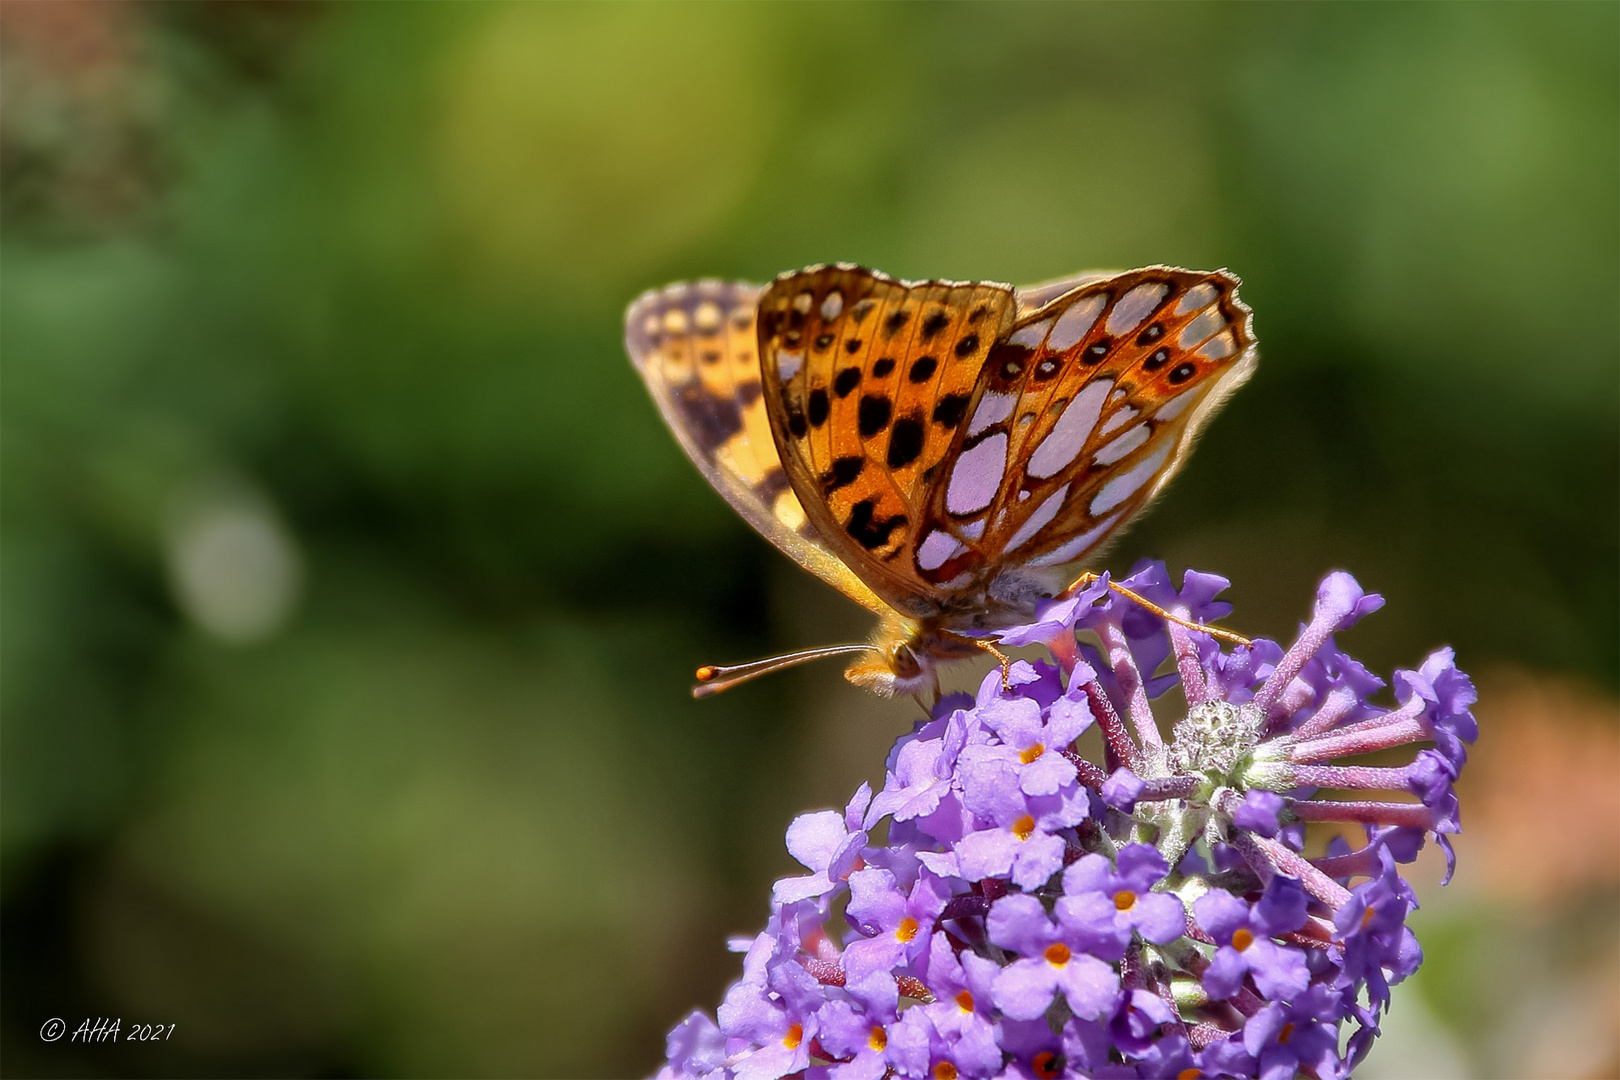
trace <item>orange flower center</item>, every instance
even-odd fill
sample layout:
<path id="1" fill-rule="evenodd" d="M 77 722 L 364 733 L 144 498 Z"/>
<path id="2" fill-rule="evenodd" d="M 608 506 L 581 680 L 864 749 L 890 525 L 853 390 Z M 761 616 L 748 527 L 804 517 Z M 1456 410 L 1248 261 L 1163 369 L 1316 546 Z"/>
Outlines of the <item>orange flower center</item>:
<path id="1" fill-rule="evenodd" d="M 1254 937 L 1252 933 L 1245 928 L 1240 928 L 1234 932 L 1232 939 L 1232 946 L 1239 952 L 1245 951 L 1254 941 Z"/>
<path id="2" fill-rule="evenodd" d="M 1039 1080 L 1053 1080 L 1059 1074 L 1059 1059 L 1055 1053 L 1048 1051 L 1042 1051 L 1033 1056 L 1031 1062 L 1032 1068 Z"/>
<path id="3" fill-rule="evenodd" d="M 1197 1080 L 1203 1075 L 1200 1069 L 1193 1067 L 1184 1070 L 1177 1074 L 1176 1080 Z"/>
<path id="4" fill-rule="evenodd" d="M 869 1047 L 874 1051 L 879 1052 L 883 1051 L 886 1047 L 887 1041 L 886 1033 L 881 1026 L 874 1026 L 871 1030 L 868 1042 Z"/>
<path id="5" fill-rule="evenodd" d="M 1012 826 L 1012 831 L 1022 841 L 1028 839 L 1035 829 L 1035 821 L 1032 816 L 1026 814 L 1015 821 Z"/>
<path id="6" fill-rule="evenodd" d="M 969 1013 L 973 1011 L 974 1007 L 974 998 L 970 991 L 964 990 L 954 997 L 960 1009 L 965 1013 Z"/>
<path id="7" fill-rule="evenodd" d="M 1278 1036 L 1278 1041 L 1280 1045 L 1285 1045 L 1290 1039 L 1295 1029 L 1295 1025 L 1291 1022 L 1284 1025 Z"/>
<path id="8" fill-rule="evenodd" d="M 1114 901 L 1117 910 L 1122 911 L 1128 911 L 1132 909 L 1136 902 L 1137 898 L 1135 893 L 1129 890 L 1121 890 L 1115 894 Z"/>
<path id="9" fill-rule="evenodd" d="M 903 943 L 911 941 L 919 931 L 919 924 L 914 918 L 907 916 L 901 922 L 895 932 L 897 939 Z"/>
<path id="10" fill-rule="evenodd" d="M 954 1065 L 947 1061 L 941 1061 L 935 1065 L 932 1074 L 935 1080 L 957 1080 L 958 1075 L 958 1071 Z"/>
<path id="11" fill-rule="evenodd" d="M 1061 942 L 1057 942 L 1048 946 L 1044 954 L 1046 959 L 1054 966 L 1060 967 L 1066 964 L 1071 958 L 1070 948 Z"/>
<path id="12" fill-rule="evenodd" d="M 1020 762 L 1024 764 L 1029 764 L 1041 757 L 1045 749 L 1044 745 L 1039 743 L 1035 743 L 1020 753 Z"/>
<path id="13" fill-rule="evenodd" d="M 795 1023 L 789 1028 L 787 1033 L 783 1040 L 784 1046 L 791 1050 L 796 1049 L 802 1041 L 803 1035 L 802 1025 Z"/>

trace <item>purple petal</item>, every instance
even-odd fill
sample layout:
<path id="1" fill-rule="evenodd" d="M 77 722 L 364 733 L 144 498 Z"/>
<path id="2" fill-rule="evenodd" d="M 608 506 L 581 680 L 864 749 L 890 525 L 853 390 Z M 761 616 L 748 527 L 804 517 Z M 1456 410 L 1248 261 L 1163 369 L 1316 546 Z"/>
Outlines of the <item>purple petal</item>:
<path id="1" fill-rule="evenodd" d="M 1025 697 L 1008 697 L 993 701 L 980 708 L 978 715 L 987 727 L 1001 737 L 1003 742 L 1021 749 L 1037 741 L 1042 730 L 1041 706 L 1033 700 Z"/>
<path id="2" fill-rule="evenodd" d="M 1252 924 L 1263 935 L 1274 936 L 1300 929 L 1307 921 L 1308 896 L 1298 878 L 1276 873 L 1267 885 L 1261 898 L 1253 907 Z"/>
<path id="3" fill-rule="evenodd" d="M 1332 621 L 1334 631 L 1345 629 L 1366 615 L 1384 606 L 1384 599 L 1377 594 L 1367 594 L 1349 573 L 1336 571 L 1329 574 L 1319 585 L 1313 617 L 1313 622 L 1319 619 Z"/>
<path id="4" fill-rule="evenodd" d="M 1040 901 L 1034 897 L 1022 894 L 1011 894 L 994 902 L 986 919 L 986 929 L 991 942 L 1024 956 L 1031 956 L 1041 953 L 1056 937 L 1055 930 Z"/>
<path id="5" fill-rule="evenodd" d="M 849 880 L 851 898 L 847 906 L 846 917 L 867 936 L 894 929 L 907 914 L 906 899 L 898 889 L 894 876 L 889 870 L 868 868 L 851 873 Z"/>
<path id="6" fill-rule="evenodd" d="M 1074 693 L 1079 693 L 1078 697 L 1063 696 L 1054 701 L 1048 711 L 1048 727 L 1046 733 L 1049 745 L 1062 747 L 1069 744 L 1082 733 L 1090 728 L 1095 721 L 1089 705 L 1079 688 L 1084 683 L 1073 680 Z M 1079 670 L 1075 674 L 1078 681 Z"/>
<path id="7" fill-rule="evenodd" d="M 1221 999 L 1231 997 L 1241 986 L 1249 967 L 1247 956 L 1229 945 L 1218 949 L 1209 966 L 1203 973 L 1202 983 L 1206 991 L 1212 998 Z"/>
<path id="8" fill-rule="evenodd" d="M 974 882 L 993 877 L 1003 877 L 1009 874 L 1021 843 L 1009 829 L 993 828 L 971 833 L 958 842 L 955 854 L 960 876 L 966 881 Z"/>
<path id="9" fill-rule="evenodd" d="M 1168 867 L 1163 857 L 1156 848 L 1149 844 L 1137 843 L 1122 847 L 1117 854 L 1119 885 L 1138 893 L 1146 893 L 1168 873 Z"/>
<path id="10" fill-rule="evenodd" d="M 873 792 L 869 783 L 863 781 L 858 788 L 845 808 L 844 817 L 845 828 L 849 831 L 859 831 L 862 827 L 863 816 L 873 797 Z"/>
<path id="11" fill-rule="evenodd" d="M 1197 924 L 1219 943 L 1227 943 L 1238 928 L 1247 926 L 1250 915 L 1248 905 L 1239 899 L 1219 890 L 1213 890 L 1196 899 L 1192 907 Z"/>
<path id="12" fill-rule="evenodd" d="M 1121 959 L 1130 940 L 1131 928 L 1117 919 L 1117 908 L 1112 900 L 1099 891 L 1090 890 L 1061 897 L 1056 902 L 1054 912 L 1058 919 L 1066 942 L 1096 956 L 1111 960 Z"/>
<path id="13" fill-rule="evenodd" d="M 1058 972 L 1057 984 L 1074 1013 L 1083 1019 L 1094 1020 L 1113 1012 L 1120 985 L 1119 978 L 1112 966 L 1094 957 L 1084 954 L 1074 954 Z"/>
<path id="14" fill-rule="evenodd" d="M 1181 900 L 1175 896 L 1163 893 L 1147 893 L 1139 895 L 1131 911 L 1129 921 L 1145 940 L 1157 944 L 1165 944 L 1183 936 L 1186 929 L 1186 916 Z"/>
<path id="15" fill-rule="evenodd" d="M 1250 971 L 1262 996 L 1269 1000 L 1289 1000 L 1304 992 L 1310 981 L 1310 974 L 1301 951 L 1279 945 L 1268 939 L 1257 939 L 1245 952 Z"/>
<path id="16" fill-rule="evenodd" d="M 1090 853 L 1082 857 L 1065 870 L 1062 884 L 1064 893 L 1071 896 L 1087 892 L 1100 892 L 1108 890 L 1113 877 L 1111 865 L 1106 857 L 1100 854 Z"/>
<path id="17" fill-rule="evenodd" d="M 1006 968 L 997 976 L 992 989 L 992 1002 L 1007 1016 L 1016 1020 L 1033 1020 L 1043 1016 L 1052 1001 L 1058 981 L 1056 969 L 1043 958 L 1017 960 Z"/>
<path id="18" fill-rule="evenodd" d="M 799 815 L 789 826 L 786 837 L 788 852 L 811 871 L 823 871 L 827 869 L 834 854 L 845 839 L 847 832 L 842 815 L 833 811 L 821 811 Z"/>
<path id="19" fill-rule="evenodd" d="M 1062 838 L 1051 834 L 1036 833 L 1020 843 L 1014 851 L 1014 859 L 1010 879 L 1022 889 L 1033 890 L 1043 885 L 1062 868 L 1066 845 Z"/>
<path id="20" fill-rule="evenodd" d="M 1146 783 L 1125 767 L 1118 768 L 1105 780 L 1101 790 L 1102 799 L 1108 805 L 1128 813 L 1134 809 L 1136 801 L 1146 787 Z"/>
<path id="21" fill-rule="evenodd" d="M 1022 770 L 1020 776 L 1020 789 L 1027 794 L 1033 796 L 1057 794 L 1061 789 L 1075 782 L 1078 772 L 1076 765 L 1054 749 L 1048 749 Z"/>
<path id="22" fill-rule="evenodd" d="M 1275 837 L 1280 829 L 1278 817 L 1284 806 L 1283 798 L 1274 792 L 1258 790 L 1250 790 L 1245 793 L 1242 803 L 1233 814 L 1232 820 L 1235 825 L 1267 837 Z"/>
<path id="23" fill-rule="evenodd" d="M 669 1062 L 683 1075 L 699 1075 L 720 1068 L 725 1058 L 725 1040 L 715 1022 L 701 1011 L 694 1011 L 670 1032 L 666 1040 L 666 1051 Z"/>

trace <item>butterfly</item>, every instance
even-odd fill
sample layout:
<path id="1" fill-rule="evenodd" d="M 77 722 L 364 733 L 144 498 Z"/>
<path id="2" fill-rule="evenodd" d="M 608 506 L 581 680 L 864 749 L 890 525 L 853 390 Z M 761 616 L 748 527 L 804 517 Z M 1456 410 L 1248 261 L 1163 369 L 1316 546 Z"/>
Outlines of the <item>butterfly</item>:
<path id="1" fill-rule="evenodd" d="M 643 293 L 626 312 L 626 349 L 669 427 L 708 480 L 752 526 L 795 561 L 880 616 L 871 642 L 810 650 L 744 665 L 699 668 L 698 697 L 802 661 L 843 653 L 859 653 L 845 677 L 885 696 L 938 688 L 938 666 L 993 649 L 982 634 L 1031 620 L 1038 601 L 1066 592 L 1067 566 L 1094 554 L 1149 504 L 1184 463 L 1201 428 L 1257 364 L 1251 312 L 1237 297 L 1238 277 L 1154 265 L 1121 273 L 1089 273 L 1021 289 L 994 282 L 906 281 L 842 262 L 785 273 L 766 286 L 705 280 Z"/>

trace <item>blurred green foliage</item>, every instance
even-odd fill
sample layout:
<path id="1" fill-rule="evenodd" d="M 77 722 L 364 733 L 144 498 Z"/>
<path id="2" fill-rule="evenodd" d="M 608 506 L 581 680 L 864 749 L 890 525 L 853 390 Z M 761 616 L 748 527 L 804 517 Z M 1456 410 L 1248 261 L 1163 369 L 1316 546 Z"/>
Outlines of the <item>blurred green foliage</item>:
<path id="1" fill-rule="evenodd" d="M 652 1070 L 666 1029 L 692 1004 L 713 1005 L 737 967 L 721 938 L 759 922 L 792 813 L 843 800 L 915 708 L 866 702 L 827 666 L 695 704 L 684 693 L 692 667 L 861 632 L 861 623 L 754 537 L 679 455 L 621 353 L 621 309 L 642 288 L 700 275 L 760 279 L 813 261 L 854 260 L 900 275 L 1034 281 L 1088 267 L 1232 266 L 1256 315 L 1262 361 L 1166 498 L 1106 561 L 1117 570 L 1146 555 L 1229 575 L 1245 632 L 1288 634 L 1322 571 L 1343 565 L 1391 602 L 1352 644 L 1379 671 L 1450 641 L 1470 671 L 1507 661 L 1617 685 L 1620 72 L 1615 5 L 69 5 L 12 3 L 4 13 L 4 141 L 0 143 L 0 345 L 3 351 L 3 1027 L 7 1074 L 628 1075 Z M 164 1045 L 42 1045 L 43 1020 L 84 1014 L 179 1025 Z M 828 742 L 837 725 L 867 724 L 859 754 Z M 1457 1033 L 1494 1022 L 1487 1003 L 1471 1002 Z"/>

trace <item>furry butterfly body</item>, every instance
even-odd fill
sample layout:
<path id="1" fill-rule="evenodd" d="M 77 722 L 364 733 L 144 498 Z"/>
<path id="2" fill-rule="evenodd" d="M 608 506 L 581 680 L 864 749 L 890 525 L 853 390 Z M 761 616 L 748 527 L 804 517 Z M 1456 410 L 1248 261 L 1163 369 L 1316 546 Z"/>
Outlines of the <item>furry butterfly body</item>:
<path id="1" fill-rule="evenodd" d="M 878 632 L 846 676 L 880 693 L 913 692 L 937 685 L 936 665 L 977 653 L 976 634 L 1028 620 L 1039 600 L 1060 593 L 1074 563 L 1092 555 L 1150 502 L 1180 467 L 1206 420 L 1251 373 L 1256 361 L 1251 312 L 1238 300 L 1234 275 L 1155 266 L 1116 274 L 1093 273 L 1019 290 L 999 283 L 907 282 L 841 263 L 783 274 L 768 286 L 715 282 L 680 283 L 639 297 L 626 313 L 626 348 L 669 426 L 706 477 L 751 524 L 792 558 L 880 616 Z M 766 669 L 729 672 L 724 686 Z"/>

